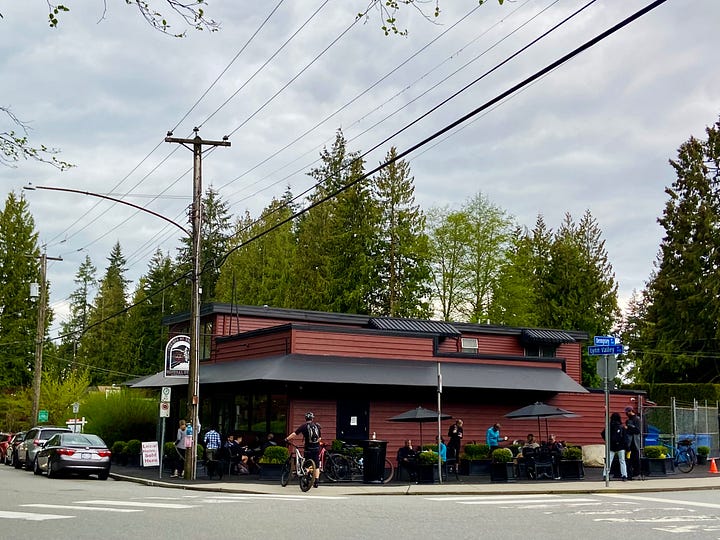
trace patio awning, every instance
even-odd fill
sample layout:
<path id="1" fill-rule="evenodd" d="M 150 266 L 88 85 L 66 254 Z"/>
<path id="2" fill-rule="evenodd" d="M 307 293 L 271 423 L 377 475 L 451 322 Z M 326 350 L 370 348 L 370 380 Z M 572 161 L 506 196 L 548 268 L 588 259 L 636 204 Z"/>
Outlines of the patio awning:
<path id="1" fill-rule="evenodd" d="M 201 365 L 199 376 L 202 385 L 235 382 L 264 381 L 367 385 L 418 387 L 437 387 L 437 363 L 432 361 L 403 360 L 290 354 L 279 356 Z M 443 361 L 441 365 L 444 388 L 529 390 L 549 392 L 587 393 L 588 391 L 559 368 L 460 363 Z M 141 388 L 186 385 L 187 379 L 166 378 L 162 372 L 129 383 L 130 387 Z"/>
<path id="2" fill-rule="evenodd" d="M 523 343 L 532 344 L 547 344 L 547 345 L 567 343 L 574 343 L 576 340 L 567 332 L 556 330 L 534 329 L 523 329 L 520 338 Z"/>

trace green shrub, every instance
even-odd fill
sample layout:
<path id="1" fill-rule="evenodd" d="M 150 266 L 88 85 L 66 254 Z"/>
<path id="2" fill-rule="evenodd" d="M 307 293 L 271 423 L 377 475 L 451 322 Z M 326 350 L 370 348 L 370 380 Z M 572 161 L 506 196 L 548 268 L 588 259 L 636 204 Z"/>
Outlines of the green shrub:
<path id="1" fill-rule="evenodd" d="M 164 454 L 163 454 L 165 458 L 171 457 L 174 458 L 177 454 L 175 450 L 175 446 L 174 442 L 166 442 L 164 445 Z"/>
<path id="2" fill-rule="evenodd" d="M 474 460 L 483 459 L 487 459 L 489 456 L 489 446 L 485 444 L 467 443 L 463 448 L 464 459 Z"/>
<path id="3" fill-rule="evenodd" d="M 438 463 L 438 454 L 433 452 L 429 450 L 426 450 L 419 453 L 417 458 L 418 464 L 423 465 L 432 465 Z"/>
<path id="4" fill-rule="evenodd" d="M 644 448 L 644 456 L 647 458 L 660 458 L 664 455 L 667 456 L 667 450 L 664 446 L 656 445 L 651 445 Z"/>
<path id="5" fill-rule="evenodd" d="M 127 442 L 125 452 L 129 455 L 138 455 L 141 453 L 142 445 L 141 441 L 137 439 L 132 439 Z"/>
<path id="6" fill-rule="evenodd" d="M 287 448 L 282 446 L 268 446 L 265 450 L 262 456 L 259 461 L 259 463 L 264 464 L 281 464 L 285 462 L 289 456 L 289 452 Z"/>
<path id="7" fill-rule="evenodd" d="M 578 447 L 573 446 L 569 446 L 564 448 L 562 452 L 562 459 L 569 460 L 578 460 L 582 459 L 582 449 Z"/>
<path id="8" fill-rule="evenodd" d="M 120 391 L 108 393 L 102 392 L 93 392 L 82 399 L 80 408 L 87 421 L 84 431 L 99 435 L 110 447 L 116 441 L 127 441 L 131 439 L 150 441 L 156 438 L 158 415 L 158 403 L 157 396 L 151 392 L 124 388 Z"/>
<path id="9" fill-rule="evenodd" d="M 123 441 L 115 441 L 112 445 L 111 447 L 111 451 L 113 455 L 118 456 L 124 453 L 125 453 L 126 449 L 127 443 Z"/>
<path id="10" fill-rule="evenodd" d="M 710 447 L 706 446 L 698 446 L 697 450 L 697 454 L 699 455 L 708 456 L 710 452 Z"/>
<path id="11" fill-rule="evenodd" d="M 492 453 L 492 458 L 493 462 L 504 463 L 509 462 L 513 460 L 513 456 L 512 451 L 508 448 L 496 448 Z"/>

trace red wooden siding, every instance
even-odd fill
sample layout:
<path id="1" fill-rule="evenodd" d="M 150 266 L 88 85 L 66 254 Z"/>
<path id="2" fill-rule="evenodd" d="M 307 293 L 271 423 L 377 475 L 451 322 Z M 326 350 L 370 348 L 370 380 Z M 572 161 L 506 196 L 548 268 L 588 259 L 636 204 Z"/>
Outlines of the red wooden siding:
<path id="1" fill-rule="evenodd" d="M 290 344 L 292 337 L 292 333 L 289 328 L 275 333 L 259 336 L 252 336 L 244 339 L 240 339 L 224 342 L 217 348 L 215 356 L 217 362 L 230 361 L 245 358 L 255 358 L 267 356 L 272 356 L 288 354 L 291 348 Z"/>
<path id="2" fill-rule="evenodd" d="M 331 355 L 359 357 L 429 359 L 434 358 L 432 337 L 422 337 L 392 336 L 373 334 L 360 334 L 354 333 L 311 331 L 301 329 L 294 330 L 293 345 L 293 353 L 308 354 Z"/>
<path id="3" fill-rule="evenodd" d="M 566 359 L 566 364 L 565 369 L 567 374 L 579 383 L 582 383 L 581 374 L 581 364 L 582 344 L 578 343 L 571 343 L 569 344 L 561 344 L 556 351 L 556 356 L 561 357 Z"/>
<path id="4" fill-rule="evenodd" d="M 525 351 L 519 342 L 519 335 L 515 336 L 494 335 L 482 334 L 468 334 L 463 337 L 473 337 L 478 339 L 479 353 L 490 354 L 497 354 L 523 356 Z"/>

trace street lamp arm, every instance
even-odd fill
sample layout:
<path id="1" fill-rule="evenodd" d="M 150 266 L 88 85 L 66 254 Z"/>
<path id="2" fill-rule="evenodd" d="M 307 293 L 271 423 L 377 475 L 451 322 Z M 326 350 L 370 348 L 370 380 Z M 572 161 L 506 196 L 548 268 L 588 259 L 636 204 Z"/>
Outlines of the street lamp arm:
<path id="1" fill-rule="evenodd" d="M 64 192 L 73 193 L 96 197 L 105 199 L 132 207 L 140 211 L 148 213 L 165 221 L 173 225 L 181 230 L 189 237 L 191 237 L 191 233 L 185 228 L 176 222 L 160 214 L 146 208 L 124 200 L 101 194 L 92 192 L 73 189 L 48 186 L 38 186 L 30 185 L 23 188 L 27 190 L 44 190 Z"/>

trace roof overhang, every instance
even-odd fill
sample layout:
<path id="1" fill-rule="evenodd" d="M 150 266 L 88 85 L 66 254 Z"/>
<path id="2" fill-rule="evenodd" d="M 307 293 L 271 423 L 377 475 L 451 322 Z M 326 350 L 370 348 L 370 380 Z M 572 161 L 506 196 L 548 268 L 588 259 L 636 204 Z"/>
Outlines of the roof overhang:
<path id="1" fill-rule="evenodd" d="M 566 332 L 558 330 L 534 329 L 522 329 L 520 338 L 523 343 L 530 344 L 535 344 L 558 345 L 564 343 L 572 343 L 576 342 L 575 338 Z"/>
<path id="2" fill-rule="evenodd" d="M 427 361 L 290 354 L 281 356 L 201 365 L 199 375 L 201 384 L 260 381 L 419 387 L 437 387 L 437 362 Z M 586 389 L 557 367 L 540 367 L 452 362 L 442 361 L 441 366 L 444 388 L 531 390 L 548 392 L 587 393 Z M 129 386 L 139 388 L 186 385 L 188 379 L 168 378 L 162 372 L 131 382 Z"/>

